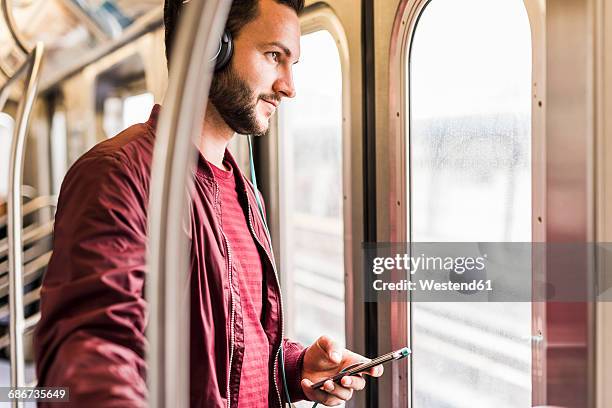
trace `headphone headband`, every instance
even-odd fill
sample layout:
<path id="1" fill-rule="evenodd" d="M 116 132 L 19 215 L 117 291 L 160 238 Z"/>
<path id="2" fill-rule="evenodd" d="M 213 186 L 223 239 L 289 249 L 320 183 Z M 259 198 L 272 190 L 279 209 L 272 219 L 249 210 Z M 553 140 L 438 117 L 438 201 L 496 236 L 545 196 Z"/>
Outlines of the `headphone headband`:
<path id="1" fill-rule="evenodd" d="M 217 72 L 224 68 L 229 62 L 233 54 L 233 39 L 231 34 L 229 30 L 225 29 L 221 35 L 219 39 L 219 45 L 216 54 L 209 60 L 215 63 L 214 71 Z M 182 5 L 188 4 L 191 0 L 182 0 Z"/>

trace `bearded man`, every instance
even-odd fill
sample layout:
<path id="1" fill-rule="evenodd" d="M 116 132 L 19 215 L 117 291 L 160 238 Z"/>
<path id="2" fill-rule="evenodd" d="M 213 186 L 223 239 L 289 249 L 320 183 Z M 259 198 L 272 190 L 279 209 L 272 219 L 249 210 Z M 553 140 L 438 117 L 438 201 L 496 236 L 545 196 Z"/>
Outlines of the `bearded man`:
<path id="1" fill-rule="evenodd" d="M 354 390 L 364 389 L 365 381 L 361 376 L 344 377 L 339 385 L 328 380 L 321 390 L 310 386 L 365 358 L 344 349 L 324 335 L 308 348 L 282 337 L 282 305 L 271 254 L 272 250 L 256 201 L 256 191 L 244 177 L 226 147 L 235 134 L 265 135 L 271 119 L 282 99 L 295 97 L 291 68 L 300 56 L 300 26 L 298 16 L 304 0 L 234 0 L 226 27 L 234 51 L 227 64 L 215 71 L 198 144 L 199 158 L 195 171 L 190 218 L 191 258 L 190 289 L 190 401 L 192 407 L 280 407 L 286 400 L 280 373 L 284 370 L 288 394 L 292 400 L 308 399 L 334 406 L 351 398 Z M 147 305 L 142 295 L 146 276 L 147 213 L 153 145 L 160 106 L 155 106 L 147 123 L 135 125 L 90 150 L 70 168 L 62 185 L 55 223 L 54 250 L 41 292 L 41 320 L 34 337 L 39 385 L 69 387 L 71 405 L 81 407 L 141 407 L 146 405 L 145 333 Z M 172 44 L 182 8 L 190 6 L 182 0 L 165 0 L 166 52 L 171 62 Z M 369 371 L 374 376 L 382 375 L 382 366 Z"/>

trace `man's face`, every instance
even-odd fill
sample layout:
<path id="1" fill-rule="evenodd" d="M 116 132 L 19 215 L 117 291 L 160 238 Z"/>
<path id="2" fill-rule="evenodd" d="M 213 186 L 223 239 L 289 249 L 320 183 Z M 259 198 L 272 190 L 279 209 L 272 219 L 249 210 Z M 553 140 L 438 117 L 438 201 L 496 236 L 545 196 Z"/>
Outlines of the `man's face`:
<path id="1" fill-rule="evenodd" d="M 230 65 L 214 75 L 210 92 L 210 100 L 230 128 L 239 134 L 263 135 L 268 131 L 270 118 L 284 97 L 295 97 L 295 92 L 292 75 L 292 65 L 298 61 L 300 54 L 300 29 L 299 20 L 294 10 L 273 0 L 260 0 L 258 16 L 242 28 L 234 40 L 234 52 Z"/>

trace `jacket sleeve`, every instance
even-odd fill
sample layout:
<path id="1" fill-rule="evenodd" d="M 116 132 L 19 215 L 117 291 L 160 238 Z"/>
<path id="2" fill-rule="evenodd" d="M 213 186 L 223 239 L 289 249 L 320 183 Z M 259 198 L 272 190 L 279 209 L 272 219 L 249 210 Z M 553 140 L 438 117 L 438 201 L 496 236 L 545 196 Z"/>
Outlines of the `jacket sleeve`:
<path id="1" fill-rule="evenodd" d="M 39 386 L 69 387 L 70 406 L 105 407 L 111 406 L 132 407 L 144 407 L 146 403 L 145 360 L 146 338 L 144 332 L 147 311 L 143 296 L 145 268 L 147 191 L 142 178 L 116 158 L 110 157 L 82 158 L 68 173 L 62 186 L 55 225 L 53 255 L 43 281 L 41 296 L 41 320 L 37 328 L 34 341 Z"/>
<path id="2" fill-rule="evenodd" d="M 287 385 L 292 402 L 306 399 L 301 386 L 303 366 L 303 361 L 306 350 L 304 346 L 297 342 L 292 341 L 288 339 L 284 339 L 283 344 L 284 362 Z"/>

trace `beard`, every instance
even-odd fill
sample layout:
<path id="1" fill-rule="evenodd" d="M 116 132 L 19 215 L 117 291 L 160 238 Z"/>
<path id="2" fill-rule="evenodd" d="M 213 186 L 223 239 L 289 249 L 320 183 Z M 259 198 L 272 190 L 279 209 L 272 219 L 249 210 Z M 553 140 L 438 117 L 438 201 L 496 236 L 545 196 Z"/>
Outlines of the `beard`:
<path id="1" fill-rule="evenodd" d="M 259 124 L 257 120 L 256 106 L 260 99 L 266 99 L 280 102 L 280 98 L 275 94 L 261 94 L 257 97 L 248 85 L 234 70 L 231 64 L 224 69 L 216 73 L 213 77 L 211 85 L 209 99 L 227 125 L 237 134 L 258 136 L 265 135 L 269 129 L 269 121 L 264 125 Z"/>

